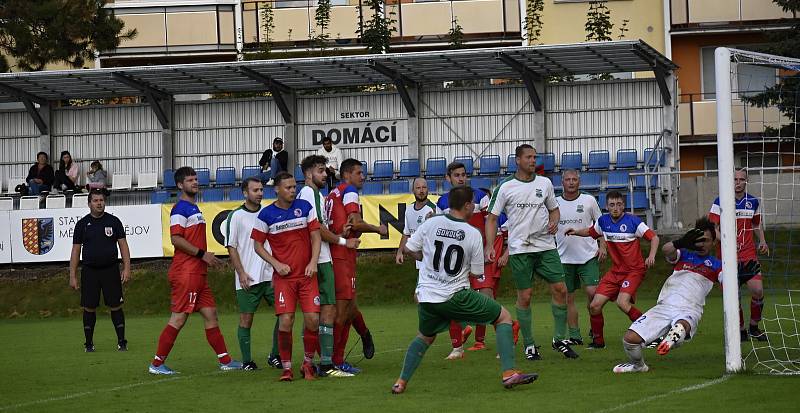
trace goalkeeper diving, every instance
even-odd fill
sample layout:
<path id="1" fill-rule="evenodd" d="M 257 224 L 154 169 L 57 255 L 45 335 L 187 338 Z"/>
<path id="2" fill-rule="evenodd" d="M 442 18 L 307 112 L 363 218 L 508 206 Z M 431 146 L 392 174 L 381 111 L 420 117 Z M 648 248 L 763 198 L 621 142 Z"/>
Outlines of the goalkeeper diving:
<path id="1" fill-rule="evenodd" d="M 650 369 L 644 362 L 643 349 L 645 345 L 663 337 L 657 348 L 658 355 L 665 355 L 696 334 L 698 324 L 702 316 L 706 297 L 712 289 L 715 282 L 721 282 L 721 260 L 711 255 L 717 241 L 714 223 L 704 217 L 697 220 L 694 227 L 679 239 L 663 245 L 662 250 L 667 261 L 674 265 L 672 274 L 666 280 L 658 297 L 657 304 L 632 323 L 623 338 L 623 347 L 629 361 L 616 365 L 613 369 L 614 373 L 646 372 Z M 756 260 L 738 263 L 738 282 L 740 286 L 760 272 L 760 266 Z"/>

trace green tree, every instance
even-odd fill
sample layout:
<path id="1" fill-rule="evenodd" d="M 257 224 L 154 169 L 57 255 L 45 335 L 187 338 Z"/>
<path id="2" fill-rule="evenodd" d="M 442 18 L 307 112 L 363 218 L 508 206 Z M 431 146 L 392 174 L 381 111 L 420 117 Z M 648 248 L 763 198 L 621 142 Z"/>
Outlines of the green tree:
<path id="1" fill-rule="evenodd" d="M 451 23 L 451 28 L 448 34 L 448 44 L 451 49 L 460 49 L 464 47 L 464 42 L 463 44 L 464 36 L 463 28 L 458 22 L 457 16 L 455 17 Z"/>
<path id="2" fill-rule="evenodd" d="M 589 10 L 587 14 L 587 21 L 585 25 L 586 36 L 585 41 L 612 41 L 611 35 L 614 25 L 611 20 L 611 12 L 606 5 L 606 1 L 589 1 Z"/>
<path id="3" fill-rule="evenodd" d="M 371 12 L 368 20 L 360 19 L 358 25 L 358 29 L 356 33 L 360 35 L 362 43 L 366 46 L 369 53 L 375 54 L 388 53 L 390 48 L 390 41 L 392 34 L 396 29 L 393 25 L 397 21 L 393 19 L 394 11 L 387 14 L 384 11 L 384 5 L 382 0 L 366 0 L 366 4 Z M 360 14 L 362 9 L 361 3 L 357 7 Z"/>
<path id="4" fill-rule="evenodd" d="M 261 58 L 267 58 L 271 52 L 273 44 L 273 36 L 275 31 L 274 12 L 272 2 L 265 2 L 259 4 L 261 19 L 261 29 L 265 37 L 264 41 L 259 45 Z"/>
<path id="5" fill-rule="evenodd" d="M 41 71 L 49 64 L 64 62 L 75 68 L 81 68 L 87 60 L 93 60 L 98 52 L 112 50 L 118 47 L 122 40 L 134 38 L 137 33 L 135 29 L 125 30 L 123 21 L 117 18 L 105 6 L 106 0 L 5 0 L 0 3 L 0 52 L 14 58 L 18 69 L 25 71 Z M 0 56 L 0 68 L 9 66 L 5 56 Z"/>
<path id="6" fill-rule="evenodd" d="M 330 35 L 327 31 L 330 25 L 331 19 L 331 0 L 318 0 L 318 4 L 315 13 L 315 19 L 316 25 L 320 31 L 313 36 L 313 42 L 320 50 L 320 55 L 324 55 L 324 51 L 330 40 Z"/>
<path id="7" fill-rule="evenodd" d="M 529 44 L 534 44 L 539 41 L 543 25 L 542 16 L 544 5 L 544 0 L 528 0 L 526 4 L 526 14 L 524 20 L 524 28 L 526 32 L 526 38 Z"/>

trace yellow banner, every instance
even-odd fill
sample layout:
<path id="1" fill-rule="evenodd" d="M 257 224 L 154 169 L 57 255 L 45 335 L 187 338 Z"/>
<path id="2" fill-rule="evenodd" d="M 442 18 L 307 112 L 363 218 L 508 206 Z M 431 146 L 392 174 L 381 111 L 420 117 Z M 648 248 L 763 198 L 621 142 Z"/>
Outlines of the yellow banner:
<path id="1" fill-rule="evenodd" d="M 386 224 L 389 230 L 389 237 L 382 237 L 377 234 L 362 234 L 360 250 L 398 248 L 404 225 L 404 217 L 405 207 L 414 200 L 413 194 L 403 194 L 401 195 L 372 195 L 360 197 L 364 220 L 368 223 L 375 225 Z M 240 206 L 241 202 L 227 201 L 229 202 L 197 203 L 206 221 L 207 250 L 217 255 L 227 255 L 227 251 L 224 247 L 224 223 L 229 212 Z M 174 256 L 174 248 L 171 243 L 169 230 L 170 214 L 173 204 L 164 204 L 161 209 L 162 235 L 162 246 L 165 256 Z M 265 200 L 263 205 L 269 205 L 273 200 Z M 438 197 L 430 196 L 431 200 L 435 202 Z"/>

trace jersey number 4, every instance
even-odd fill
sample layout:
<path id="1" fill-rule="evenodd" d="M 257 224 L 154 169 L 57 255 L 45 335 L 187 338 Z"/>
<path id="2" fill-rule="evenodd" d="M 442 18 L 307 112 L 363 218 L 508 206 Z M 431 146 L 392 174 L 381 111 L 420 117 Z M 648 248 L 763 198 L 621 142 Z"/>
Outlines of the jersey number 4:
<path id="1" fill-rule="evenodd" d="M 451 276 L 454 276 L 460 273 L 463 265 L 464 251 L 462 247 L 456 244 L 452 244 L 448 246 L 444 254 L 444 260 L 442 263 L 442 251 L 444 248 L 444 242 L 437 240 L 434 242 L 435 246 L 435 252 L 433 260 L 433 264 L 434 270 L 438 272 L 442 266 L 447 274 Z M 455 260 L 453 260 L 453 254 L 456 254 Z"/>

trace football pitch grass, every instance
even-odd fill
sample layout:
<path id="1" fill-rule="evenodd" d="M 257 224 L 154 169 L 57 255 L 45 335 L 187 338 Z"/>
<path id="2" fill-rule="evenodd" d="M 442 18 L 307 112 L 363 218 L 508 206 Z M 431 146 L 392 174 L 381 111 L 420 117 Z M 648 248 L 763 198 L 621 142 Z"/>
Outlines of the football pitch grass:
<path id="1" fill-rule="evenodd" d="M 450 347 L 446 331 L 428 351 L 404 395 L 391 395 L 390 388 L 400 371 L 405 350 L 416 331 L 416 307 L 411 304 L 371 305 L 361 308 L 375 338 L 376 354 L 372 360 L 361 360 L 361 346 L 354 331 L 351 335 L 349 360 L 364 369 L 361 375 L 350 378 L 323 378 L 310 383 L 300 379 L 290 383 L 278 382 L 279 371 L 266 367 L 265 358 L 271 343 L 272 309 L 264 306 L 256 315 L 253 330 L 253 354 L 261 369 L 256 371 L 219 372 L 213 352 L 204 338 L 201 316 L 193 315 L 179 336 L 167 364 L 181 374 L 170 377 L 148 375 L 147 367 L 168 314 L 127 317 L 129 352 L 117 352 L 113 329 L 106 312 L 98 313 L 94 353 L 84 353 L 80 318 L 0 320 L 2 363 L 0 411 L 68 412 L 73 411 L 254 411 L 311 412 L 331 410 L 344 412 L 377 411 L 481 412 L 504 411 L 562 412 L 661 411 L 796 411 L 800 398 L 800 377 L 778 377 L 748 374 L 724 376 L 721 299 L 717 293 L 709 298 L 697 338 L 664 357 L 657 356 L 654 350 L 645 350 L 649 373 L 616 375 L 610 369 L 617 363 L 625 361 L 619 338 L 630 323 L 613 304 L 605 307 L 607 349 L 591 351 L 576 346 L 581 358 L 569 361 L 549 347 L 552 321 L 549 305 L 540 294 L 533 307 L 535 336 L 542 347 L 543 361 L 529 362 L 524 359 L 519 345 L 516 349 L 518 367 L 541 375 L 535 383 L 506 391 L 501 385 L 493 330 L 487 332 L 487 351 L 469 352 L 464 360 L 444 361 Z M 220 316 L 220 324 L 230 352 L 237 359 L 240 355 L 236 334 L 238 315 L 225 309 Z M 300 365 L 302 346 L 297 328 L 294 335 L 294 366 Z M 650 294 L 638 303 L 643 310 L 653 306 L 655 295 Z M 583 306 L 580 319 L 584 334 L 588 320 Z M 501 300 L 507 308 L 514 308 L 510 300 Z"/>

